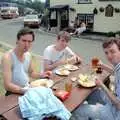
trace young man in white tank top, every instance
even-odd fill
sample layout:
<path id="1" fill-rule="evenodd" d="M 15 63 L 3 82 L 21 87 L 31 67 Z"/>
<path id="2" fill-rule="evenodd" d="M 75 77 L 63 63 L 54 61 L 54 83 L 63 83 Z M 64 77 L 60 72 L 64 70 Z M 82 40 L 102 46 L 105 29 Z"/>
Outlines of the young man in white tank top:
<path id="1" fill-rule="evenodd" d="M 34 42 L 35 37 L 33 31 L 27 28 L 24 28 L 20 30 L 17 35 L 16 47 L 13 49 L 5 53 L 2 59 L 3 72 L 4 86 L 7 92 L 6 95 L 8 95 L 12 93 L 24 94 L 24 93 L 27 89 L 26 90 L 26 86 L 29 86 L 29 78 L 31 77 L 35 79 L 39 79 L 41 77 L 48 77 L 47 74 L 48 73 L 37 73 L 34 71 L 33 64 L 32 62 L 30 53 L 28 52 L 31 47 L 32 47 L 32 43 Z"/>

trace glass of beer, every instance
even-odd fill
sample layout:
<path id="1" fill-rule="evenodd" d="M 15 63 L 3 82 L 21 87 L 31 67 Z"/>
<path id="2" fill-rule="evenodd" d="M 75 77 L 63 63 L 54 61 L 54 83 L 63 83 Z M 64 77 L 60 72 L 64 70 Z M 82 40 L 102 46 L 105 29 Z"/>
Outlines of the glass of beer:
<path id="1" fill-rule="evenodd" d="M 96 57 L 93 57 L 91 61 L 92 65 L 92 68 L 95 69 L 97 68 L 99 61 L 100 60 Z"/>
<path id="2" fill-rule="evenodd" d="M 72 88 L 72 82 L 68 81 L 65 83 L 65 91 L 70 92 L 71 92 Z"/>

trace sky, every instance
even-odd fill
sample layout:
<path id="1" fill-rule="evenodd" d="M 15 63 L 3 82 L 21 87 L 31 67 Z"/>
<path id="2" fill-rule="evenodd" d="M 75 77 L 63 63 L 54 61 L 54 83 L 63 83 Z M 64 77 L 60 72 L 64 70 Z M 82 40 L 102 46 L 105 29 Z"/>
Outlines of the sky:
<path id="1" fill-rule="evenodd" d="M 47 0 L 40 0 L 41 2 L 45 2 Z M 31 0 L 33 1 L 35 0 Z"/>
<path id="2" fill-rule="evenodd" d="M 41 2 L 45 2 L 45 0 L 40 0 Z"/>

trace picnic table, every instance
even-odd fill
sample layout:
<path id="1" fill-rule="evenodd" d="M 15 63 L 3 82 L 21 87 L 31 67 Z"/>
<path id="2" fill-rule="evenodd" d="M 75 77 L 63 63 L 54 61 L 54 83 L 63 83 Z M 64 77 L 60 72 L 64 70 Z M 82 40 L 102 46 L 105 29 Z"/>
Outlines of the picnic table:
<path id="1" fill-rule="evenodd" d="M 15 94 L 7 96 L 0 96 L 0 116 L 1 114 L 0 119 L 0 120 L 4 120 L 5 119 L 1 119 L 2 118 L 1 116 L 5 117 L 8 120 L 22 120 L 22 117 L 20 113 L 18 102 L 18 97 L 21 95 Z M 73 85 L 70 96 L 64 101 L 63 102 L 63 103 L 70 112 L 71 112 L 76 109 L 79 105 L 83 103 L 83 102 L 88 96 L 91 92 L 92 92 L 93 88 L 88 88 L 80 86 L 78 88 L 77 83 L 78 82 L 73 82 Z M 77 77 L 79 73 L 84 73 L 88 72 L 88 70 L 90 66 L 88 65 L 80 65 L 78 70 L 74 71 L 71 72 L 70 75 L 66 76 L 59 76 L 54 74 L 51 79 L 53 79 L 55 82 L 60 81 L 64 81 L 62 82 L 60 82 L 60 86 L 63 85 L 64 87 L 64 82 L 70 80 L 71 80 L 71 77 Z M 103 79 L 108 75 L 108 72 L 104 71 L 100 74 L 99 75 L 100 79 L 104 80 Z"/>

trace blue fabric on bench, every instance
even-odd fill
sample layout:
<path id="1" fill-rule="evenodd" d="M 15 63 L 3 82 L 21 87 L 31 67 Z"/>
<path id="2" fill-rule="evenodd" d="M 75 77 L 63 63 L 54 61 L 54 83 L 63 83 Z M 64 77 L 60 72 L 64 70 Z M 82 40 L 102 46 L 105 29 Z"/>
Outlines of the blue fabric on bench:
<path id="1" fill-rule="evenodd" d="M 60 118 L 62 119 L 60 120 L 69 120 L 70 116 L 71 118 L 71 113 L 65 108 L 63 103 L 55 96 L 54 95 L 51 89 L 50 88 L 40 87 L 35 87 L 37 88 L 32 88 L 26 92 L 24 96 L 19 97 L 18 101 L 19 103 L 21 113 L 23 118 L 28 118 L 30 120 L 41 120 L 46 116 L 50 116 L 54 115 Z"/>

